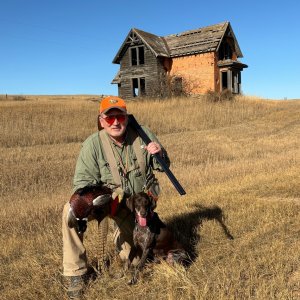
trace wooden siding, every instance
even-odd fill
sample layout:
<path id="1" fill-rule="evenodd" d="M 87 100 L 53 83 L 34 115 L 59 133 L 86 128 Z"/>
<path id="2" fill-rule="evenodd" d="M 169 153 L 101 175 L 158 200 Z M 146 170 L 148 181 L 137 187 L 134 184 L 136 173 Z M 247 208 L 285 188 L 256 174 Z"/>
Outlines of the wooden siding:
<path id="1" fill-rule="evenodd" d="M 130 51 L 131 47 L 130 46 L 124 54 L 120 63 L 120 74 L 121 82 L 118 87 L 119 95 L 122 98 L 128 99 L 133 98 L 133 93 L 132 78 L 145 78 L 145 91 L 147 96 L 157 96 L 157 94 L 161 93 L 161 81 L 160 79 L 165 78 L 165 72 L 162 64 L 160 60 L 156 58 L 149 48 L 144 45 L 144 64 L 132 66 L 131 63 Z"/>

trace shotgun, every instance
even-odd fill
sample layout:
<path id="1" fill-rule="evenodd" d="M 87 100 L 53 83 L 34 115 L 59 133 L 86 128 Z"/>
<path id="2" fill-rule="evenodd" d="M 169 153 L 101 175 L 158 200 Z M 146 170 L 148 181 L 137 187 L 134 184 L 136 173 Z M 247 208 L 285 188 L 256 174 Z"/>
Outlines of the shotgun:
<path id="1" fill-rule="evenodd" d="M 178 181 L 165 162 L 157 152 L 154 156 L 174 186 L 180 195 L 185 195 L 186 193 L 185 191 Z M 148 145 L 151 141 L 150 139 L 132 114 L 128 114 L 129 123 L 137 132 L 146 145 Z"/>

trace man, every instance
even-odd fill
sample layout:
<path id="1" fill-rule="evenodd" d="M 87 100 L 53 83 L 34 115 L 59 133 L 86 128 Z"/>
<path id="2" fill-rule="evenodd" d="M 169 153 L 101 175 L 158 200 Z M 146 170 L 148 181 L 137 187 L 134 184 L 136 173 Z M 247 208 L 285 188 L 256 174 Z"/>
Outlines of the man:
<path id="1" fill-rule="evenodd" d="M 100 104 L 98 120 L 98 126 L 100 131 L 93 134 L 84 141 L 77 161 L 74 178 L 74 191 L 87 186 L 94 185 L 104 184 L 117 187 L 116 190 L 123 197 L 113 218 L 118 226 L 118 229 L 115 240 L 119 248 L 121 258 L 126 259 L 128 257 L 132 243 L 132 234 L 134 226 L 134 217 L 124 203 L 127 197 L 144 190 L 145 186 L 149 189 L 157 192 L 158 188 L 157 182 L 153 174 L 153 170 L 163 171 L 153 155 L 158 153 L 165 161 L 169 166 L 170 162 L 166 152 L 162 147 L 155 135 L 148 129 L 143 127 L 152 142 L 146 146 L 133 128 L 128 123 L 127 107 L 124 101 L 118 97 L 111 96 L 103 99 Z M 87 273 L 87 260 L 85 248 L 83 244 L 83 238 L 78 234 L 74 228 L 70 229 L 67 222 L 67 216 L 70 206 L 68 202 L 64 207 L 62 228 L 63 234 L 63 273 L 69 281 L 68 296 L 72 299 L 79 299 L 82 292 L 85 277 Z"/>

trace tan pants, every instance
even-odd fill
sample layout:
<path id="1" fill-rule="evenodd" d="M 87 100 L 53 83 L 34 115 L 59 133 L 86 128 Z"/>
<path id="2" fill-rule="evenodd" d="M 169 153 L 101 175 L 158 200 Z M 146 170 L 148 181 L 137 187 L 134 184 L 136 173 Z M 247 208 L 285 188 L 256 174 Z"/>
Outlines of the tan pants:
<path id="1" fill-rule="evenodd" d="M 83 238 L 79 237 L 75 229 L 73 228 L 71 229 L 68 227 L 67 220 L 68 213 L 70 206 L 67 202 L 63 209 L 62 224 L 63 246 L 63 274 L 66 276 L 73 276 L 82 275 L 87 273 L 87 261 L 86 250 L 83 243 Z M 115 243 L 119 237 L 121 240 L 122 249 L 119 255 L 124 260 L 128 258 L 131 248 L 133 244 L 132 236 L 135 223 L 133 214 L 125 207 L 120 207 L 116 214 L 113 218 L 118 226 L 118 230 L 114 233 L 114 241 Z"/>

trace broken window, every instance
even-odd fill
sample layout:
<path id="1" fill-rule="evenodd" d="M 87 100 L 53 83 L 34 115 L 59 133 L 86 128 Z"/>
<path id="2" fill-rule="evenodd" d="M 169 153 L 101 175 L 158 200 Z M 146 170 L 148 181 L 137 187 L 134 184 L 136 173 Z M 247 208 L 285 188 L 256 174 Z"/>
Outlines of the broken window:
<path id="1" fill-rule="evenodd" d="M 219 51 L 219 60 L 232 59 L 232 49 L 228 42 L 224 41 L 221 45 Z"/>
<path id="2" fill-rule="evenodd" d="M 139 62 L 140 66 L 142 64 L 144 64 L 144 47 L 142 46 L 140 47 L 138 47 L 138 54 Z"/>
<path id="3" fill-rule="evenodd" d="M 138 78 L 133 78 L 132 81 L 132 87 L 133 97 L 137 97 L 138 95 Z"/>
<path id="4" fill-rule="evenodd" d="M 144 96 L 145 94 L 145 78 L 140 78 L 140 96 Z"/>
<path id="5" fill-rule="evenodd" d="M 132 93 L 133 97 L 141 97 L 145 95 L 146 94 L 145 85 L 145 78 L 132 78 Z"/>
<path id="6" fill-rule="evenodd" d="M 227 85 L 228 80 L 227 71 L 223 72 L 221 72 L 222 76 L 222 90 L 223 90 L 228 88 L 228 83 Z"/>
<path id="7" fill-rule="evenodd" d="M 140 65 L 144 64 L 144 47 L 142 46 L 138 46 L 140 47 L 132 47 L 131 50 L 131 66 Z"/>
<path id="8" fill-rule="evenodd" d="M 131 65 L 137 65 L 137 48 L 131 48 Z"/>

